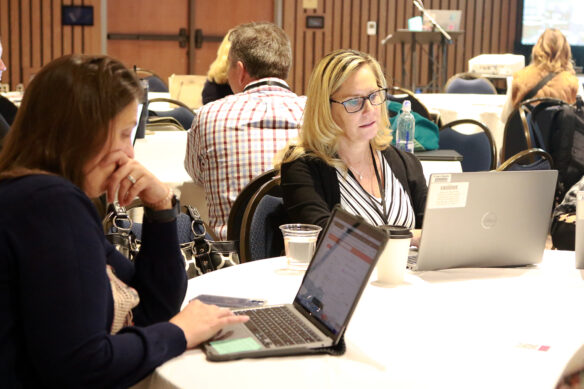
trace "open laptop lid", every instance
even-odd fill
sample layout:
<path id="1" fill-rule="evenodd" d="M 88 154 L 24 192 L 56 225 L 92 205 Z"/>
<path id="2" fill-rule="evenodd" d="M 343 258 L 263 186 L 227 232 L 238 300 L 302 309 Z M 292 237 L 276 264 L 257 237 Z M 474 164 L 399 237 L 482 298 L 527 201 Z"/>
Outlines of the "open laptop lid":
<path id="1" fill-rule="evenodd" d="M 338 206 L 334 210 L 304 277 L 294 301 L 295 308 L 301 312 L 325 334 L 333 339 L 333 344 L 337 343 L 344 332 L 348 323 L 381 253 L 384 248 L 388 238 L 385 232 L 367 223 L 363 218 L 350 214 Z"/>
<path id="2" fill-rule="evenodd" d="M 462 11 L 460 10 L 448 10 L 426 9 L 426 13 L 432 16 L 437 23 L 446 31 L 460 31 L 460 26 Z M 426 14 L 423 17 L 423 27 L 427 29 L 431 29 L 432 27 L 431 21 L 429 19 Z"/>
<path id="3" fill-rule="evenodd" d="M 433 270 L 457 267 L 482 267 L 515 266 L 534 264 L 541 261 L 551 220 L 551 214 L 557 179 L 557 170 L 541 170 L 535 171 L 475 172 L 467 173 L 435 174 L 431 175 L 420 245 L 415 270 Z"/>
<path id="4" fill-rule="evenodd" d="M 138 103 L 137 115 L 136 120 L 136 126 L 132 130 L 131 135 L 131 139 L 133 146 L 135 143 L 137 138 L 143 138 L 145 133 L 146 113 L 147 109 L 146 109 L 146 104 L 142 103 Z"/>

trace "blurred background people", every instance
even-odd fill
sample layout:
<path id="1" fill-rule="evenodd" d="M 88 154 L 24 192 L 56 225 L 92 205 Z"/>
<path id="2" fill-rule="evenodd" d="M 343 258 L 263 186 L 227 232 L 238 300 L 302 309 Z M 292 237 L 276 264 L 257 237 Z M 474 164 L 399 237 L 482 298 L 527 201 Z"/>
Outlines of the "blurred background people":
<path id="1" fill-rule="evenodd" d="M 193 301 L 180 312 L 187 285 L 184 261 L 179 248 L 176 221 L 179 205 L 171 190 L 134 159 L 131 134 L 136 125 L 137 103 L 143 92 L 136 75 L 117 61 L 104 56 L 71 55 L 55 60 L 44 67 L 29 84 L 17 116 L 0 155 L 0 267 L 0 376 L 5 387 L 129 387 L 157 366 L 206 340 L 228 323 L 244 321 L 227 310 Z M 104 193 L 111 202 L 116 195 L 121 205 L 126 205 L 138 196 L 145 205 L 141 251 L 133 263 L 121 254 L 105 239 L 99 216 L 91 199 Z"/>
<path id="2" fill-rule="evenodd" d="M 292 53 L 289 39 L 281 28 L 271 23 L 251 23 L 239 25 L 230 31 L 231 46 L 228 57 L 228 80 L 234 94 L 205 105 L 198 112 L 189 131 L 185 161 L 185 168 L 194 181 L 204 186 L 209 213 L 209 224 L 219 239 L 226 239 L 228 218 L 231 207 L 237 196 L 250 180 L 273 167 L 273 159 L 276 152 L 284 147 L 289 140 L 297 136 L 306 98 L 297 96 L 284 81 L 287 77 L 292 63 Z"/>
<path id="3" fill-rule="evenodd" d="M 427 192 L 427 187 L 420 162 L 413 154 L 401 151 L 390 145 L 391 135 L 387 111 L 384 103 L 386 99 L 386 81 L 378 62 L 368 54 L 352 50 L 337 50 L 326 56 L 315 67 L 309 80 L 306 106 L 297 144 L 282 152 L 281 171 L 281 184 L 285 207 L 292 222 L 314 224 L 325 227 L 334 205 L 339 204 L 349 212 L 363 217 L 372 225 L 398 225 L 410 228 L 421 227 Z"/>
<path id="4" fill-rule="evenodd" d="M 206 104 L 232 94 L 234 94 L 228 82 L 227 72 L 228 66 L 228 56 L 231 45 L 229 38 L 230 31 L 229 30 L 223 39 L 217 51 L 217 57 L 211 65 L 207 74 L 207 78 L 202 91 L 202 100 L 203 104 Z"/>
<path id="5" fill-rule="evenodd" d="M 547 28 L 542 34 L 532 49 L 531 62 L 528 66 L 520 70 L 513 75 L 512 87 L 507 90 L 507 99 L 502 112 L 501 119 L 504 123 L 511 113 L 526 97 L 544 78 L 550 75 L 550 79 L 536 91 L 532 98 L 548 97 L 562 100 L 570 104 L 575 103 L 577 94 L 582 94 L 582 86 L 575 74 L 573 66 L 571 48 L 566 38 L 559 30 Z"/>

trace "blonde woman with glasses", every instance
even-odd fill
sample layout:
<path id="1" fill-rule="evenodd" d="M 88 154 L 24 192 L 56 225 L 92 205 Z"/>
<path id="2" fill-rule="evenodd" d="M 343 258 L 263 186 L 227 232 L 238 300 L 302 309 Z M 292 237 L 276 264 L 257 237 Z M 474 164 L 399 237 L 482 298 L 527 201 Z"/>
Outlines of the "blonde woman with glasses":
<path id="1" fill-rule="evenodd" d="M 345 210 L 362 216 L 373 225 L 396 225 L 412 228 L 421 228 L 427 192 L 427 188 L 421 164 L 413 154 L 400 151 L 390 145 L 391 135 L 387 111 L 384 103 L 386 99 L 386 82 L 378 62 L 368 54 L 352 50 L 338 50 L 324 57 L 316 66 L 309 81 L 306 106 L 298 142 L 282 152 L 278 166 L 281 170 L 281 183 L 285 206 L 292 221 L 325 226 L 334 206 L 339 203 Z"/>

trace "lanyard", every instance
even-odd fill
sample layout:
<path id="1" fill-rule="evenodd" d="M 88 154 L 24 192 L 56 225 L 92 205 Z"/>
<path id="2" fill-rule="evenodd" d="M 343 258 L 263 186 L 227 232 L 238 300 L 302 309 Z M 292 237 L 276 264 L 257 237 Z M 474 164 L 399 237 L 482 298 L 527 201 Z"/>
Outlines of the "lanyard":
<path id="1" fill-rule="evenodd" d="M 244 91 L 248 91 L 254 88 L 255 88 L 266 85 L 269 86 L 276 86 L 289 90 L 291 89 L 284 83 L 276 80 L 266 80 L 260 82 L 249 84 L 244 88 Z"/>

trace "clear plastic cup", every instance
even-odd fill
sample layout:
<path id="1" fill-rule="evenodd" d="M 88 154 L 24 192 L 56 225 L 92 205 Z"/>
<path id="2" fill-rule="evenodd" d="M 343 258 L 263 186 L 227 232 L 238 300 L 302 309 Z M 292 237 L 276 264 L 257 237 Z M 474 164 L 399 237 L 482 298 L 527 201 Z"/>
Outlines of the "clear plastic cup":
<path id="1" fill-rule="evenodd" d="M 279 227 L 281 230 L 283 235 L 286 255 L 288 262 L 288 267 L 292 269 L 305 270 L 310 262 L 314 253 L 319 234 L 322 229 L 320 226 L 308 224 L 284 224 Z"/>

